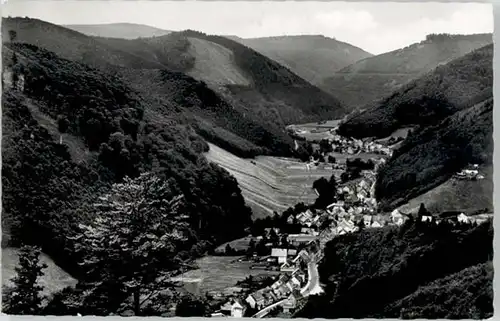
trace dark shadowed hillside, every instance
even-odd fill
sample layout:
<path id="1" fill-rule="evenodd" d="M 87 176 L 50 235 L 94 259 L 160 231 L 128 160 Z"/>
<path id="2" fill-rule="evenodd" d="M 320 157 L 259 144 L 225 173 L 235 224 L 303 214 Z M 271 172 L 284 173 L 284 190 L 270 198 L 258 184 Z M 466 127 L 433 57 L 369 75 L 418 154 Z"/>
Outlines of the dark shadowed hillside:
<path id="1" fill-rule="evenodd" d="M 202 155 L 209 147 L 193 129 L 159 112 L 169 106 L 157 105 L 131 88 L 119 78 L 70 60 L 62 59 L 53 53 L 32 45 L 14 43 L 3 46 L 3 142 L 2 182 L 4 190 L 2 224 L 10 233 L 10 245 L 25 243 L 38 245 L 62 267 L 78 277 L 79 271 L 72 241 L 67 238 L 79 224 L 87 222 L 95 197 L 107 191 L 112 183 L 118 182 L 125 176 L 135 177 L 144 172 L 152 172 L 162 178 L 168 178 L 172 193 L 182 193 L 187 201 L 184 210 L 190 225 L 189 238 L 179 255 L 198 255 L 221 242 L 239 237 L 250 222 L 251 211 L 245 204 L 236 180 L 220 167 L 208 163 Z"/>
<path id="2" fill-rule="evenodd" d="M 351 109 L 361 108 L 388 95 L 403 85 L 438 66 L 449 62 L 485 45 L 492 43 L 492 34 L 478 34 L 476 35 L 429 35 L 426 40 L 404 48 L 361 60 L 339 71 L 323 82 L 320 87 L 331 93 L 342 101 Z"/>
<path id="3" fill-rule="evenodd" d="M 249 38 L 245 39 L 236 37 L 231 38 L 276 61 L 284 66 L 288 68 L 301 77 L 316 85 L 321 84 L 323 80 L 339 70 L 365 58 L 371 57 L 373 55 L 353 45 L 330 38 L 319 35 L 300 35 L 296 36 L 282 36 L 258 38 Z"/>
<path id="4" fill-rule="evenodd" d="M 134 39 L 143 37 L 149 37 L 162 36 L 170 33 L 170 31 L 165 30 L 141 24 L 127 23 L 112 23 L 110 24 L 82 25 L 64 25 L 64 27 L 71 29 L 90 36 L 94 36 L 112 38 Z"/>
<path id="5" fill-rule="evenodd" d="M 366 229 L 360 232 L 338 237 L 326 245 L 324 258 L 319 267 L 320 280 L 325 286 L 325 294 L 311 297 L 305 308 L 295 316 L 311 318 L 390 318 L 409 317 L 419 319 L 430 317 L 434 318 L 481 319 L 491 317 L 493 312 L 491 270 L 486 265 L 491 263 L 493 252 L 493 227 L 491 221 L 475 227 L 468 225 L 453 226 L 443 223 L 439 225 L 407 221 L 402 227 L 386 227 L 378 229 Z"/>
<path id="6" fill-rule="evenodd" d="M 370 107 L 363 111 L 352 116 L 340 125 L 339 131 L 344 135 L 358 137 L 368 137 L 372 136 L 383 137 L 387 136 L 397 129 L 410 125 L 420 125 L 425 126 L 435 123 L 465 107 L 471 106 L 471 97 L 484 97 L 490 95 L 493 82 L 492 62 L 493 54 L 493 45 L 488 45 L 438 68 L 404 86 L 379 102 L 372 103 Z"/>
<path id="7" fill-rule="evenodd" d="M 483 168 L 492 165 L 493 141 L 493 99 L 491 98 L 478 104 L 460 111 L 444 120 L 439 124 L 425 129 L 409 136 L 400 148 L 396 150 L 393 156 L 383 169 L 379 172 L 376 187 L 376 193 L 383 207 L 391 208 L 409 200 L 448 180 L 455 172 L 459 171 L 468 164 L 480 164 Z M 486 177 L 488 181 L 493 177 Z M 491 203 L 488 207 L 493 208 Z"/>

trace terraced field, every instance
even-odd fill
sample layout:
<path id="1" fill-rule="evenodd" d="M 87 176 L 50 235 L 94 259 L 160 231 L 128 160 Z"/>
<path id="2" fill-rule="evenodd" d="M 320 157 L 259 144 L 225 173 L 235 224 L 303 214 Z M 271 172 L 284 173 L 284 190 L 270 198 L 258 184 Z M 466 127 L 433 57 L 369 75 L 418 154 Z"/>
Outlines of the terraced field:
<path id="1" fill-rule="evenodd" d="M 254 213 L 254 219 L 272 215 L 273 211 L 281 212 L 300 202 L 313 203 L 317 196 L 312 188 L 313 182 L 321 177 L 329 177 L 333 174 L 340 175 L 342 171 L 335 171 L 325 166 L 311 167 L 309 171 L 304 163 L 291 159 L 266 156 L 258 156 L 253 160 L 240 158 L 210 143 L 210 150 L 206 155 L 208 160 L 215 163 L 224 168 L 234 176 L 237 180 L 247 203 L 252 209 Z"/>

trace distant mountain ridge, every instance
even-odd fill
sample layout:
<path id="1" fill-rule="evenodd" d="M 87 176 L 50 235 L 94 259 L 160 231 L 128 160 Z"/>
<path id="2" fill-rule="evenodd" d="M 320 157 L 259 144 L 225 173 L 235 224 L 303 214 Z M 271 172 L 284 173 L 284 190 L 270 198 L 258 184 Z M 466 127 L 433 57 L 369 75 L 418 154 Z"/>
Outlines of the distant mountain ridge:
<path id="1" fill-rule="evenodd" d="M 404 48 L 371 57 L 366 58 L 340 70 L 320 84 L 318 86 L 331 93 L 342 101 L 351 109 L 363 108 L 367 105 L 388 95 L 413 79 L 439 66 L 447 63 L 485 45 L 492 43 L 492 34 L 454 35 L 439 34 L 430 35 L 424 40 Z"/>
<path id="2" fill-rule="evenodd" d="M 320 35 L 291 35 L 289 36 L 279 36 L 256 38 L 242 38 L 234 36 L 228 37 L 247 46 L 268 57 L 287 67 L 301 77 L 316 85 L 321 84 L 325 78 L 329 77 L 335 72 L 360 60 L 373 56 L 372 54 L 367 52 L 362 49 L 347 43 L 331 38 Z"/>
<path id="3" fill-rule="evenodd" d="M 351 115 L 339 126 L 339 130 L 343 135 L 352 136 L 360 138 L 373 136 L 382 137 L 388 136 L 397 129 L 410 125 L 418 125 L 425 126 L 432 123 L 436 123 L 448 116 L 463 108 L 468 107 L 467 102 L 478 97 L 491 95 L 493 83 L 493 45 L 490 44 L 465 55 L 435 69 L 403 86 L 398 90 L 381 100 L 372 102 L 364 111 Z"/>
<path id="4" fill-rule="evenodd" d="M 171 31 L 166 30 L 141 24 L 127 23 L 111 23 L 109 24 L 100 24 L 68 25 L 64 25 L 62 26 L 90 36 L 95 36 L 109 38 L 116 38 L 131 39 L 151 37 L 162 36 L 171 33 Z"/>

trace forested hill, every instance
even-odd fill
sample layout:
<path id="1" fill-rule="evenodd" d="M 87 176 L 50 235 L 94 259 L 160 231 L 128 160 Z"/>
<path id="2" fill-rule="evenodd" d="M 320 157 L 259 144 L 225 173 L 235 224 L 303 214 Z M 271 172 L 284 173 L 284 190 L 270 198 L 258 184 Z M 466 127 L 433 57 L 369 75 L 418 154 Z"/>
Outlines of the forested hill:
<path id="1" fill-rule="evenodd" d="M 195 124 L 195 130 L 208 140 L 241 156 L 247 157 L 259 154 L 291 155 L 292 142 L 283 128 L 291 123 L 341 117 L 346 113 L 342 105 L 333 97 L 309 83 L 281 65 L 247 47 L 226 38 L 206 35 L 192 31 L 178 32 L 159 37 L 129 40 L 124 39 L 92 37 L 39 20 L 26 18 L 3 18 L 4 41 L 10 41 L 10 31 L 16 31 L 14 42 L 29 43 L 52 51 L 64 58 L 84 63 L 121 77 L 147 99 L 151 98 L 165 106 L 177 106 L 177 120 Z"/>
<path id="2" fill-rule="evenodd" d="M 167 179 L 172 195 L 183 194 L 186 201 L 184 209 L 189 225 L 188 239 L 176 253 L 184 259 L 203 253 L 212 247 L 241 236 L 250 223 L 251 211 L 245 204 L 235 179 L 218 166 L 208 163 L 202 155 L 209 147 L 193 129 L 161 114 L 155 114 L 168 106 L 156 105 L 131 88 L 119 78 L 70 60 L 62 59 L 55 54 L 32 45 L 15 43 L 3 45 L 3 80 L 2 154 L 3 204 L 2 227 L 9 232 L 9 245 L 25 243 L 38 245 L 62 267 L 77 277 L 81 277 L 79 267 L 75 264 L 82 259 L 74 251 L 76 241 L 68 238 L 80 223 L 87 223 L 95 210 L 92 205 L 109 189 L 112 183 L 119 182 L 124 176 L 137 177 L 140 173 L 149 172 L 158 177 Z"/>
<path id="3" fill-rule="evenodd" d="M 428 126 L 436 123 L 448 116 L 465 107 L 469 107 L 474 103 L 469 100 L 491 95 L 493 83 L 493 45 L 491 44 L 474 51 L 445 65 L 439 67 L 425 75 L 413 81 L 382 100 L 374 103 L 365 110 L 352 116 L 340 125 L 339 130 L 341 134 L 360 138 L 373 136 L 386 137 L 399 128 L 413 125 Z"/>
<path id="4" fill-rule="evenodd" d="M 399 149 L 395 150 L 393 156 L 389 161 L 380 171 L 377 176 L 376 193 L 381 208 L 391 209 L 404 203 L 415 197 L 424 193 L 451 178 L 451 176 L 469 164 L 479 164 L 483 172 L 493 164 L 493 99 L 491 91 L 489 97 L 478 97 L 479 102 L 450 116 L 437 125 L 429 127 L 410 135 Z M 493 208 L 491 195 L 475 195 L 474 190 L 469 190 L 469 208 L 476 206 L 475 211 L 484 208 Z M 489 199 L 487 206 L 477 197 Z M 491 181 L 492 177 L 488 175 L 485 180 Z"/>
<path id="5" fill-rule="evenodd" d="M 109 24 L 79 25 L 65 25 L 64 27 L 77 31 L 90 36 L 94 36 L 114 38 L 134 39 L 142 37 L 148 37 L 161 36 L 170 33 L 170 31 L 157 28 L 146 25 L 130 23 L 111 23 Z"/>
<path id="6" fill-rule="evenodd" d="M 247 46 L 287 67 L 295 73 L 315 85 L 321 84 L 325 78 L 329 77 L 336 72 L 358 61 L 373 55 L 353 45 L 331 38 L 320 35 L 297 35 L 295 36 L 282 36 L 255 38 L 248 38 L 230 37 L 230 38 Z"/>
<path id="7" fill-rule="evenodd" d="M 437 224 L 407 221 L 401 228 L 389 226 L 378 229 L 366 229 L 362 231 L 337 237 L 326 245 L 324 258 L 319 267 L 320 280 L 325 286 L 325 294 L 310 297 L 305 307 L 295 317 L 334 319 L 339 318 L 403 318 L 486 319 L 493 315 L 492 263 L 493 249 L 493 227 L 491 221 L 478 226 L 463 225 L 453 226 L 445 223 Z"/>
<path id="8" fill-rule="evenodd" d="M 337 72 L 329 78 L 325 79 L 319 86 L 331 93 L 345 103 L 350 110 L 364 108 L 373 102 L 384 98 L 410 81 L 439 66 L 447 63 L 477 49 L 492 43 L 492 34 L 455 35 L 445 34 L 432 34 L 427 36 L 425 40 L 400 49 L 361 60 Z"/>

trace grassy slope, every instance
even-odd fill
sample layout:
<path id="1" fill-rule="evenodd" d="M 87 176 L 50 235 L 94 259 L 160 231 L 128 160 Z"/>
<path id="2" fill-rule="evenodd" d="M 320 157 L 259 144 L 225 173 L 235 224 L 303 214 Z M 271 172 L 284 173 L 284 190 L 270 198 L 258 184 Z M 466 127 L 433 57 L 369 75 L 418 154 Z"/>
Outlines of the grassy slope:
<path id="1" fill-rule="evenodd" d="M 399 207 L 401 211 L 406 213 L 413 212 L 417 212 L 421 203 L 424 203 L 427 209 L 432 212 L 437 213 L 447 211 L 457 211 L 474 212 L 475 210 L 487 208 L 492 209 L 493 199 L 493 166 L 489 165 L 488 166 L 480 168 L 480 172 L 485 175 L 486 179 L 477 181 L 459 180 L 452 178 L 432 189 L 412 199 L 407 203 Z"/>
<path id="2" fill-rule="evenodd" d="M 385 137 L 397 129 L 411 125 L 425 125 L 436 122 L 457 111 L 472 104 L 471 97 L 481 96 L 477 99 L 490 95 L 493 83 L 492 68 L 493 45 L 488 45 L 440 67 L 412 82 L 380 101 L 373 103 L 371 107 L 348 118 L 339 128 L 341 133 L 348 136 L 365 137 L 374 136 Z"/>
<path id="3" fill-rule="evenodd" d="M 148 37 L 161 36 L 170 33 L 170 31 L 165 30 L 145 25 L 129 23 L 112 23 L 110 24 L 82 25 L 65 25 L 64 27 L 71 29 L 90 36 L 94 36 L 114 38 L 134 39 L 141 37 Z"/>
<path id="4" fill-rule="evenodd" d="M 327 77 L 339 70 L 362 59 L 373 56 L 371 54 L 357 47 L 351 45 L 328 37 L 312 35 L 302 35 L 298 36 L 285 36 L 243 39 L 241 38 L 231 38 L 276 61 L 285 66 L 301 77 L 313 84 L 319 84 Z"/>
<path id="5" fill-rule="evenodd" d="M 216 146 L 210 144 L 210 150 L 206 155 L 208 160 L 216 163 L 232 174 L 237 180 L 247 203 L 253 210 L 254 218 L 261 218 L 269 215 L 276 211 L 280 213 L 290 207 L 300 202 L 311 203 L 318 197 L 312 189 L 312 185 L 315 180 L 321 177 L 329 177 L 333 174 L 333 170 L 313 169 L 308 171 L 303 163 L 274 157 L 260 156 L 255 159 L 254 164 L 249 160 L 243 159 L 231 154 Z"/>
<path id="6" fill-rule="evenodd" d="M 455 36 L 448 39 L 441 39 L 425 40 L 401 49 L 364 59 L 344 68 L 331 77 L 326 79 L 320 87 L 330 92 L 341 100 L 349 107 L 353 109 L 362 107 L 376 100 L 381 99 L 411 80 L 416 78 L 423 73 L 427 72 L 438 66 L 468 53 L 492 42 L 492 34 L 481 34 L 477 35 Z"/>
<path id="7" fill-rule="evenodd" d="M 327 118 L 334 119 L 345 114 L 343 107 L 337 100 L 293 73 L 291 71 L 266 57 L 232 40 L 223 37 L 206 35 L 196 32 L 187 31 L 185 33 L 188 37 L 202 39 L 213 42 L 227 48 L 233 52 L 236 66 L 244 72 L 252 81 L 252 86 L 231 86 L 231 94 L 238 100 L 245 104 L 250 104 L 253 109 L 258 109 L 264 113 L 270 109 L 274 109 L 284 124 L 296 123 L 302 120 Z"/>
<path id="8" fill-rule="evenodd" d="M 476 163 L 487 167 L 492 165 L 493 140 L 492 136 L 493 124 L 492 116 L 493 108 L 493 101 L 491 97 L 476 105 L 458 112 L 447 118 L 439 124 L 409 136 L 402 146 L 396 151 L 391 159 L 378 175 L 376 188 L 376 192 L 382 207 L 391 208 L 403 204 L 416 197 L 445 182 L 456 172 L 469 163 Z M 475 209 L 493 206 L 484 206 L 484 202 L 491 202 L 490 195 L 475 195 L 469 190 L 457 194 L 450 207 L 463 206 L 467 208 L 476 207 Z M 462 187 L 469 188 L 478 193 L 486 193 L 491 192 L 492 173 L 485 173 L 488 174 L 485 180 L 474 183 L 457 183 L 450 192 L 451 193 Z M 469 199 L 466 203 L 461 205 L 459 200 L 466 197 L 468 191 Z M 437 194 L 445 198 L 446 193 Z"/>

